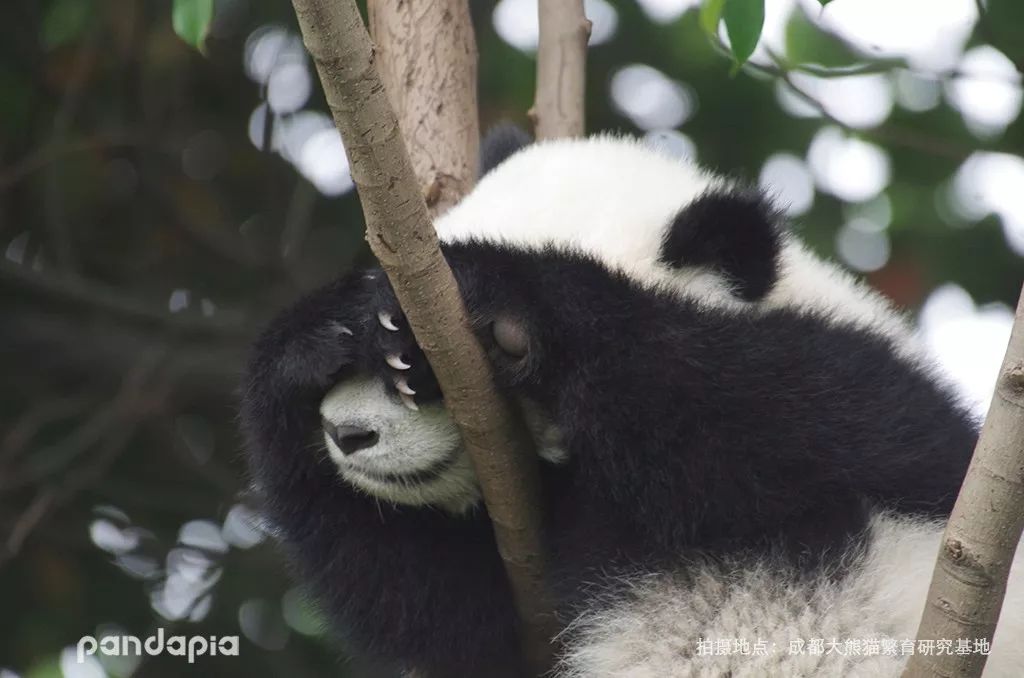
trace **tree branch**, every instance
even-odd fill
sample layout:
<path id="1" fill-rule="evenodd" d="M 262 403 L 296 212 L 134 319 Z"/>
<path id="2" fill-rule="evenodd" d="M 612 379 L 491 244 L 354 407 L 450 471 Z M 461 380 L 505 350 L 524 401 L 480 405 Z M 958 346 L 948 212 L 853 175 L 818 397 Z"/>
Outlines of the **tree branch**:
<path id="1" fill-rule="evenodd" d="M 446 405 L 459 427 L 476 471 L 523 624 L 525 651 L 530 667 L 540 672 L 549 667 L 551 619 L 542 586 L 542 554 L 540 542 L 540 509 L 536 459 L 507 403 L 494 390 L 488 360 L 473 335 L 454 278 L 443 257 L 393 111 L 375 66 L 375 54 L 354 0 L 292 0 L 305 43 L 315 63 L 333 118 L 344 142 L 367 223 L 367 239 L 391 281 L 404 312 L 441 385 Z"/>
<path id="2" fill-rule="evenodd" d="M 587 46 L 592 23 L 585 17 L 582 0 L 540 0 L 538 7 L 539 17 L 539 37 L 537 57 L 537 80 L 535 102 L 528 114 L 534 125 L 536 139 L 583 136 L 585 129 L 585 75 Z"/>
<path id="3" fill-rule="evenodd" d="M 769 74 L 782 80 L 794 94 L 817 111 L 825 120 L 850 132 L 859 132 L 874 139 L 912 150 L 962 161 L 977 149 L 920 133 L 917 130 L 887 123 L 868 130 L 856 130 L 838 118 L 819 100 L 795 81 L 790 70 L 786 68 L 783 61 L 774 52 L 768 50 L 774 65 L 769 66 L 748 61 L 743 67 Z"/>
<path id="4" fill-rule="evenodd" d="M 1024 529 L 1024 369 L 1024 297 L 1022 293 L 1008 347 L 1002 364 L 993 399 L 964 482 L 946 528 L 928 594 L 926 607 L 917 635 L 918 639 L 992 638 L 1003 602 L 1009 570 Z M 904 678 L 946 677 L 951 676 L 974 677 L 981 675 L 988 655 L 983 653 L 942 655 L 915 654 L 911 657 L 903 674 Z"/>
<path id="5" fill-rule="evenodd" d="M 135 365 L 124 377 L 117 393 L 111 399 L 73 429 L 64 439 L 50 446 L 41 447 L 34 452 L 32 465 L 19 472 L 5 473 L 5 477 L 0 481 L 0 492 L 40 483 L 47 478 L 60 475 L 77 479 L 85 474 L 80 470 L 68 474 L 67 469 L 116 429 L 122 428 L 127 419 L 140 419 L 147 416 L 166 400 L 170 383 L 167 374 L 158 374 L 166 361 L 166 351 L 162 348 L 153 348 L 138 358 Z"/>
<path id="6" fill-rule="evenodd" d="M 43 205 L 44 225 L 51 251 L 60 269 L 66 273 L 76 273 L 79 268 L 78 256 L 74 248 L 73 235 L 64 210 L 61 169 L 60 163 L 53 162 L 46 166 L 44 182 L 45 200 Z M 99 48 L 99 31 L 93 30 L 80 48 L 69 80 L 54 118 L 51 144 L 59 146 L 64 144 L 64 140 L 71 128 L 76 115 Z"/>
<path id="7" fill-rule="evenodd" d="M 741 66 L 741 70 L 755 76 L 765 76 L 782 81 L 792 93 L 815 110 L 823 119 L 849 132 L 881 142 L 938 157 L 945 157 L 961 162 L 980 148 L 966 145 L 923 133 L 916 129 L 887 122 L 871 129 L 854 128 L 834 115 L 822 101 L 794 80 L 794 73 L 801 73 L 818 78 L 837 78 L 866 73 L 876 72 L 877 64 L 887 65 L 883 71 L 896 66 L 891 60 L 848 67 L 822 67 L 811 64 L 791 64 L 771 50 L 767 50 L 772 63 L 765 63 L 749 60 Z M 973 77 L 958 71 L 926 74 L 934 79 L 951 79 L 961 77 Z M 711 42 L 714 49 L 728 59 L 733 59 L 730 50 L 720 39 L 714 38 Z"/>
<path id="8" fill-rule="evenodd" d="M 93 135 L 61 144 L 49 141 L 43 146 L 8 166 L 0 168 L 0 191 L 5 191 L 34 172 L 45 168 L 63 156 L 107 150 L 124 147 L 134 147 L 147 145 L 148 141 L 140 134 L 133 132 L 113 132 Z"/>
<path id="9" fill-rule="evenodd" d="M 95 449 L 95 455 L 65 472 L 61 478 L 42 485 L 29 505 L 14 522 L 0 552 L 0 566 L 18 555 L 23 544 L 51 513 L 70 502 L 80 492 L 88 488 L 102 477 L 113 463 L 124 451 L 142 422 L 163 405 L 167 391 L 158 374 L 163 356 L 162 351 L 154 351 L 142 358 L 124 378 L 119 391 L 108 405 L 59 445 L 69 448 L 61 456 L 67 464 L 89 449 Z"/>
<path id="10" fill-rule="evenodd" d="M 470 190 L 478 174 L 479 134 L 477 103 L 477 50 L 468 5 L 465 0 L 408 0 L 404 2 L 389 0 L 369 0 L 367 4 L 370 31 L 377 49 L 376 67 L 398 117 L 400 130 L 407 145 L 414 172 L 433 216 L 442 214 Z"/>
<path id="11" fill-rule="evenodd" d="M 97 282 L 71 275 L 56 276 L 46 271 L 36 272 L 25 266 L 0 261 L 0 288 L 7 284 L 29 290 L 38 295 L 69 303 L 79 307 L 88 307 L 133 320 L 143 324 L 155 325 L 182 332 L 241 337 L 245 337 L 251 329 L 242 313 L 230 310 L 223 310 L 213 317 L 205 317 L 193 312 L 171 313 L 123 294 L 116 288 Z"/>
<path id="12" fill-rule="evenodd" d="M 40 430 L 49 424 L 82 413 L 90 404 L 90 399 L 84 395 L 77 395 L 60 396 L 31 405 L 10 427 L 6 433 L 0 440 L 0 478 L 5 476 L 5 468 L 17 457 L 23 454 Z M 6 482 L 0 479 L 0 487 Z"/>

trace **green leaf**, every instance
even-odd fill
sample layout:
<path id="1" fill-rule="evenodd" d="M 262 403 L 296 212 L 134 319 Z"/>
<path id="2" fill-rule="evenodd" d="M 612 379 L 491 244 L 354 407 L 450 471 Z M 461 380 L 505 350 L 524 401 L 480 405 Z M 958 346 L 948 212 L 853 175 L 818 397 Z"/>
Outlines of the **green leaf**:
<path id="1" fill-rule="evenodd" d="M 764 5 L 764 0 L 727 0 L 724 7 L 723 16 L 735 63 L 735 71 L 747 61 L 755 49 L 761 34 L 765 18 Z"/>
<path id="2" fill-rule="evenodd" d="M 81 34 L 88 24 L 91 15 L 93 11 L 92 3 L 85 0 L 55 0 L 49 6 L 42 21 L 40 32 L 41 41 L 47 49 L 52 49 L 74 40 Z"/>
<path id="3" fill-rule="evenodd" d="M 823 8 L 833 1 L 834 0 L 818 0 L 819 3 Z"/>
<path id="4" fill-rule="evenodd" d="M 704 0 L 700 8 L 699 15 L 699 21 L 701 26 L 706 34 L 713 39 L 717 39 L 717 32 L 722 13 L 726 0 Z"/>
<path id="5" fill-rule="evenodd" d="M 203 45 L 213 14 L 213 0 L 174 0 L 172 14 L 172 21 L 175 32 L 185 41 L 200 51 L 204 51 Z"/>

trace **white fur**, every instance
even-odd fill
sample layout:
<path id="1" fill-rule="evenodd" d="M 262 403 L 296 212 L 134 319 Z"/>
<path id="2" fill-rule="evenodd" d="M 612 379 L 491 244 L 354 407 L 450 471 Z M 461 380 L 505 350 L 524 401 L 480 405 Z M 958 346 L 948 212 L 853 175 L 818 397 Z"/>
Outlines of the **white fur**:
<path id="1" fill-rule="evenodd" d="M 325 431 L 324 438 L 329 456 L 337 466 L 342 477 L 353 486 L 375 497 L 397 504 L 438 506 L 453 513 L 461 513 L 478 504 L 481 497 L 479 486 L 455 423 L 441 403 L 424 404 L 412 412 L 399 399 L 388 394 L 379 380 L 365 377 L 354 377 L 343 381 L 331 390 L 321 402 L 320 416 L 336 426 L 345 425 L 376 432 L 380 436 L 376 445 L 346 456 Z M 535 404 L 525 401 L 521 403 L 527 427 L 537 444 L 538 454 L 549 462 L 560 463 L 567 459 L 558 430 Z M 423 471 L 453 458 L 454 460 L 443 474 L 426 482 L 380 478 L 384 474 L 408 474 Z"/>
<path id="2" fill-rule="evenodd" d="M 790 642 L 799 639 L 850 640 L 915 639 L 941 537 L 942 524 L 882 514 L 873 518 L 867 554 L 848 554 L 847 563 L 852 569 L 843 577 L 831 580 L 821 576 L 810 582 L 781 578 L 766 565 L 733 569 L 700 565 L 687 574 L 641 575 L 629 581 L 629 594 L 605 602 L 576 620 L 567 631 L 574 640 L 563 661 L 560 678 L 715 678 L 726 675 L 736 678 L 860 677 L 867 678 L 897 678 L 907 657 L 886 655 L 859 656 L 790 654 Z M 1024 551 L 1016 559 L 986 672 L 986 678 L 1020 678 L 1024 671 Z M 766 657 L 750 654 L 698 655 L 698 639 L 764 641 L 772 650 Z"/>
<path id="3" fill-rule="evenodd" d="M 378 379 L 363 378 L 346 379 L 328 393 L 322 402 L 320 412 L 323 418 L 337 425 L 355 426 L 378 433 L 379 439 L 375 446 L 349 455 L 344 455 L 326 432 L 324 436 L 329 455 L 346 481 L 369 494 L 391 502 L 414 505 L 436 505 L 455 512 L 462 512 L 479 501 L 479 488 L 468 457 L 463 448 L 458 430 L 450 416 L 440 403 L 421 405 L 418 411 L 410 411 L 396 398 L 390 397 Z M 454 460 L 446 472 L 435 479 L 426 482 L 386 481 L 380 478 L 380 474 L 408 474 L 425 470 L 454 456 Z"/>
<path id="4" fill-rule="evenodd" d="M 732 296 L 727 281 L 709 270 L 693 267 L 680 271 L 658 261 L 665 231 L 671 220 L 684 206 L 710 188 L 728 186 L 730 182 L 668 155 L 643 142 L 628 137 L 600 136 L 587 138 L 541 142 L 524 148 L 486 175 L 470 194 L 434 223 L 442 242 L 474 240 L 508 244 L 518 249 L 537 250 L 551 245 L 584 252 L 644 283 L 671 290 L 706 304 L 752 311 L 755 307 Z M 755 308 L 789 307 L 817 314 L 829 321 L 866 327 L 891 340 L 908 356 L 918 352 L 911 330 L 900 314 L 882 297 L 838 267 L 811 254 L 795 237 L 785 238 L 778 285 Z"/>

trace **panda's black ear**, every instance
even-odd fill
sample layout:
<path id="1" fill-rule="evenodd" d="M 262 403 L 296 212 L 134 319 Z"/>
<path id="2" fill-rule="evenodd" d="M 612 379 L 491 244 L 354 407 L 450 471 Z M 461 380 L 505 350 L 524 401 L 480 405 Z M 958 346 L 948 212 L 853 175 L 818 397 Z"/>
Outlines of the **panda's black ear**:
<path id="1" fill-rule="evenodd" d="M 485 175 L 518 151 L 532 143 L 533 139 L 524 129 L 512 123 L 504 122 L 491 127 L 481 141 L 480 160 L 480 176 Z"/>
<path id="2" fill-rule="evenodd" d="M 674 267 L 705 266 L 724 275 L 732 284 L 736 295 L 747 301 L 755 301 L 765 296 L 776 282 L 782 241 L 782 214 L 765 194 L 757 189 L 738 187 L 723 187 L 709 190 L 684 207 L 669 224 L 662 244 L 661 260 Z"/>

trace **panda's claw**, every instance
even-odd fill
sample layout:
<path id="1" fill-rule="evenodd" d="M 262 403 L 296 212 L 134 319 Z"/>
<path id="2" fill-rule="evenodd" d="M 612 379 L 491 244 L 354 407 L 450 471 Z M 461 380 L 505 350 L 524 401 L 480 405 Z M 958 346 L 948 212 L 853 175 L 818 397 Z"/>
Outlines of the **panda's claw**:
<path id="1" fill-rule="evenodd" d="M 410 396 L 416 395 L 416 391 L 409 386 L 407 379 L 403 377 L 394 378 L 394 383 L 397 390 L 402 394 Z"/>
<path id="2" fill-rule="evenodd" d="M 395 323 L 391 314 L 384 311 L 378 311 L 377 316 L 380 323 L 386 330 L 393 332 L 399 331 L 399 327 Z"/>
<path id="3" fill-rule="evenodd" d="M 388 354 L 385 358 L 385 362 L 394 369 L 403 371 L 410 369 L 411 365 L 405 362 L 400 354 Z"/>
<path id="4" fill-rule="evenodd" d="M 331 327 L 339 334 L 350 336 L 355 336 L 352 330 L 346 326 L 338 322 L 332 322 Z"/>
<path id="5" fill-rule="evenodd" d="M 421 348 L 417 343 L 406 316 L 402 311 L 387 280 L 382 274 L 375 281 L 366 284 L 367 298 L 365 309 L 360 317 L 367 331 L 367 342 L 360 344 L 362 357 L 369 372 L 379 378 L 390 396 L 402 396 L 403 404 L 411 410 L 416 410 L 414 406 L 437 402 L 441 399 L 441 393 L 432 369 Z"/>
<path id="6" fill-rule="evenodd" d="M 412 397 L 403 392 L 399 392 L 399 396 L 404 406 L 413 411 L 419 411 L 419 408 Z"/>

